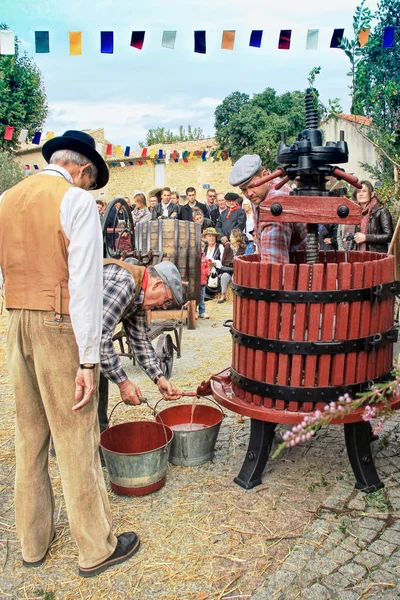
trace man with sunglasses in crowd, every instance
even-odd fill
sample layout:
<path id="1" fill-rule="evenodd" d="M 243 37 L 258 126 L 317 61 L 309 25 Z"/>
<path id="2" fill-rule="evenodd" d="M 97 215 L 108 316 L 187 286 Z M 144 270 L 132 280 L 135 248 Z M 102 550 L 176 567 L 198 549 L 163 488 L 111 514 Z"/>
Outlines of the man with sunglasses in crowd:
<path id="1" fill-rule="evenodd" d="M 182 303 L 182 281 L 177 267 L 171 261 L 164 261 L 156 265 L 145 268 L 136 264 L 135 259 L 117 260 L 104 260 L 103 311 L 103 325 L 100 349 L 101 371 L 99 390 L 99 414 L 100 430 L 103 431 L 108 428 L 108 379 L 118 385 L 121 397 L 126 404 L 135 405 L 140 404 L 142 397 L 141 389 L 128 378 L 122 366 L 120 357 L 114 349 L 113 336 L 118 324 L 122 322 L 129 347 L 134 353 L 137 362 L 157 386 L 164 399 L 173 400 L 179 398 L 180 394 L 175 385 L 168 381 L 163 374 L 154 349 L 149 339 L 146 311 L 153 308 L 169 308 L 175 305 L 180 307 Z"/>

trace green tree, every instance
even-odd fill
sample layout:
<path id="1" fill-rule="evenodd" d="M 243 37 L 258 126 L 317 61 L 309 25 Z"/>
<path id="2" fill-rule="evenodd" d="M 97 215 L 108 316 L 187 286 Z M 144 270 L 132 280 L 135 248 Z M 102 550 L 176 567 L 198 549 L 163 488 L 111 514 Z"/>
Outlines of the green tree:
<path id="1" fill-rule="evenodd" d="M 299 91 L 287 92 L 279 96 L 273 88 L 268 88 L 261 93 L 256 94 L 250 99 L 248 95 L 235 92 L 226 97 L 216 109 L 215 114 L 215 120 L 216 138 L 221 150 L 231 150 L 233 160 L 236 160 L 245 153 L 255 153 L 259 154 L 265 166 L 271 169 L 276 166 L 275 160 L 277 148 L 280 142 L 282 131 L 287 134 L 287 143 L 291 143 L 300 131 L 305 128 L 305 106 L 304 102 L 305 94 Z"/>
<path id="2" fill-rule="evenodd" d="M 363 0 L 356 10 L 353 20 L 353 40 L 343 39 L 341 46 L 350 60 L 351 68 L 349 73 L 351 77 L 352 113 L 361 114 L 372 118 L 372 123 L 367 132 L 354 125 L 375 147 L 380 157 L 379 166 L 363 165 L 375 178 L 382 180 L 383 186 L 379 194 L 382 199 L 394 199 L 399 193 L 400 141 L 400 73 L 398 67 L 400 59 L 400 0 L 381 0 L 374 15 L 365 7 L 365 0 Z M 359 30 L 369 26 L 373 15 L 378 23 L 371 29 L 367 46 L 360 48 L 358 42 Z M 390 48 L 384 48 L 382 43 L 385 27 L 395 27 L 394 45 Z"/>
<path id="3" fill-rule="evenodd" d="M 38 68 L 25 52 L 21 54 L 19 41 L 16 37 L 15 46 L 15 55 L 0 55 L 0 149 L 12 151 L 18 149 L 17 139 L 21 129 L 28 129 L 28 136 L 33 136 L 36 130 L 41 130 L 48 112 L 48 107 L 41 74 Z M 4 140 L 4 134 L 7 124 L 14 127 L 13 137 L 12 141 Z M 9 28 L 4 24 L 0 24 L 0 29 L 4 30 Z"/>
<path id="4" fill-rule="evenodd" d="M 3 192 L 16 184 L 24 178 L 24 172 L 20 164 L 15 161 L 10 153 L 6 152 L 0 151 L 0 194 L 4 193 Z"/>
<path id="5" fill-rule="evenodd" d="M 151 129 L 147 132 L 145 141 L 140 141 L 138 145 L 142 148 L 157 144 L 170 144 L 176 142 L 196 140 L 200 140 L 205 138 L 202 129 L 188 125 L 187 131 L 181 124 L 177 134 L 172 131 L 172 130 L 161 127 Z"/>

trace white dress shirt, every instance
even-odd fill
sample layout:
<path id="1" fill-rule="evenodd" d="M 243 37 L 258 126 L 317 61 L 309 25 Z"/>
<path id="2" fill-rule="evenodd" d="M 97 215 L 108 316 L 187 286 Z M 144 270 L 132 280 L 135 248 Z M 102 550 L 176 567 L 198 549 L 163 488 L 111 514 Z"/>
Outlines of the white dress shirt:
<path id="1" fill-rule="evenodd" d="M 103 243 L 98 211 L 95 201 L 89 192 L 75 186 L 68 189 L 62 200 L 60 207 L 60 222 L 65 234 L 69 241 L 68 256 L 70 307 L 70 317 L 79 352 L 80 363 L 98 363 L 100 359 L 100 344 L 102 328 L 103 286 Z M 68 171 L 59 165 L 51 164 L 44 168 L 42 173 L 34 176 L 48 176 L 63 177 L 73 185 L 73 180 Z"/>

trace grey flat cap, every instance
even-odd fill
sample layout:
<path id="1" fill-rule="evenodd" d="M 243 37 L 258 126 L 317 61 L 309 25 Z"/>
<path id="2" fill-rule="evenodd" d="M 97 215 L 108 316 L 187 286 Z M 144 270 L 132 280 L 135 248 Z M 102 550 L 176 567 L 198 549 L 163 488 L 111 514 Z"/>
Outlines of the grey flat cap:
<path id="1" fill-rule="evenodd" d="M 159 276 L 165 284 L 171 291 L 173 295 L 175 301 L 178 306 L 182 306 L 182 282 L 180 274 L 176 266 L 172 262 L 168 261 L 165 261 L 153 266 Z"/>
<path id="2" fill-rule="evenodd" d="M 256 155 L 245 155 L 240 158 L 234 165 L 231 171 L 229 178 L 229 183 L 234 187 L 242 185 L 246 183 L 251 180 L 254 175 L 262 168 L 262 164 L 260 156 L 255 154 Z"/>

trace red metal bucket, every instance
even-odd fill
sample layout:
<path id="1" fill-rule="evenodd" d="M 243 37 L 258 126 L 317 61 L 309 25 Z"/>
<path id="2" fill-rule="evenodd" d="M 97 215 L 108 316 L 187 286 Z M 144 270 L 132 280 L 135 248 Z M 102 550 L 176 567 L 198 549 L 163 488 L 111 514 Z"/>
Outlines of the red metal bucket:
<path id="1" fill-rule="evenodd" d="M 109 428 L 101 434 L 101 446 L 110 478 L 111 487 L 117 494 L 138 496 L 151 493 L 161 488 L 165 484 L 170 445 L 173 438 L 173 433 L 169 427 L 153 421 L 139 421 L 120 424 Z"/>
<path id="2" fill-rule="evenodd" d="M 170 449 L 169 461 L 173 464 L 183 466 L 197 466 L 207 461 L 212 460 L 215 446 L 221 423 L 224 416 L 221 410 L 208 405 L 196 405 L 193 410 L 193 404 L 191 404 L 173 406 L 165 409 L 156 415 L 156 419 L 159 423 L 163 423 L 173 431 L 174 435 Z"/>

